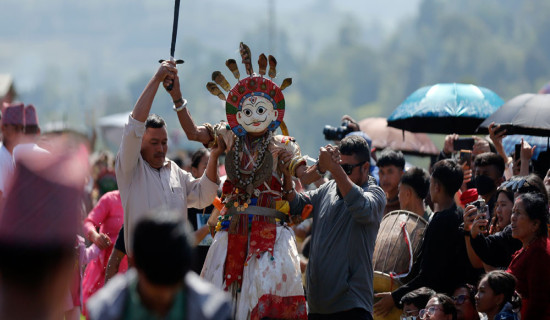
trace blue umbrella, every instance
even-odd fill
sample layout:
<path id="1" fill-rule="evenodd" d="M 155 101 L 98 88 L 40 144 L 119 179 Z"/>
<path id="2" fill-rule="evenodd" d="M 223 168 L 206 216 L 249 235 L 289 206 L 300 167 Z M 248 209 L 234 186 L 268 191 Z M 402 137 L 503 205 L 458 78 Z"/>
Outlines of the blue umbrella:
<path id="1" fill-rule="evenodd" d="M 548 146 L 550 137 L 535 136 L 523 135 L 508 135 L 503 138 L 502 143 L 504 148 L 507 155 L 509 155 L 515 151 L 515 144 L 520 144 L 522 138 L 528 143 L 532 146 L 537 145 L 533 153 L 532 159 L 536 160 L 541 152 L 548 150 Z"/>
<path id="2" fill-rule="evenodd" d="M 414 92 L 400 105 L 395 109 L 388 119 L 388 126 L 415 132 L 450 134 L 450 133 L 467 134 L 474 134 L 476 129 L 482 121 L 497 110 L 504 102 L 497 94 L 486 88 L 470 84 L 444 83 L 420 88 Z"/>

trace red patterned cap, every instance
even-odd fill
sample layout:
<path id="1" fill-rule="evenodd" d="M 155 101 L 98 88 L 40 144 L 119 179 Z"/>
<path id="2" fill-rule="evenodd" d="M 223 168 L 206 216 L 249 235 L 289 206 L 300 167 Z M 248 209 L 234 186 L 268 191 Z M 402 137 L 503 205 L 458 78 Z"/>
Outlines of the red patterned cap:
<path id="1" fill-rule="evenodd" d="M 4 104 L 2 112 L 2 123 L 4 124 L 19 125 L 23 126 L 24 124 L 24 104 L 20 103 L 16 104 L 14 104 L 8 105 Z"/>
<path id="2" fill-rule="evenodd" d="M 87 152 L 83 148 L 75 152 L 60 152 L 52 154 L 35 154 L 31 157 L 24 157 L 17 160 L 15 172 L 7 193 L 8 197 L 6 198 L 0 211 L 0 241 L 7 244 L 42 245 L 69 245 L 74 243 L 80 220 L 81 196 L 87 171 L 86 166 Z"/>
<path id="3" fill-rule="evenodd" d="M 24 114 L 24 125 L 27 126 L 38 126 L 38 119 L 35 107 L 31 104 L 25 107 Z"/>

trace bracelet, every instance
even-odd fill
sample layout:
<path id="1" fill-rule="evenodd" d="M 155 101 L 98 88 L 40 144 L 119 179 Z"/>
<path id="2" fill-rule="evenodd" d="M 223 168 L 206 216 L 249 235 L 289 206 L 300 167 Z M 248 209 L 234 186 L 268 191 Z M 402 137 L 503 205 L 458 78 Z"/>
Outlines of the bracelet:
<path id="1" fill-rule="evenodd" d="M 291 194 L 294 190 L 294 188 L 292 188 L 288 190 L 284 190 L 283 188 L 282 193 L 283 195 L 287 195 Z"/>
<path id="2" fill-rule="evenodd" d="M 182 110 L 187 106 L 187 100 L 182 98 L 181 98 L 178 100 L 174 101 L 173 109 L 177 112 L 181 111 Z M 182 105 L 180 107 L 176 107 L 176 104 L 182 102 Z"/>
<path id="3" fill-rule="evenodd" d="M 317 162 L 313 165 L 316 167 L 316 171 L 319 175 L 324 176 L 326 172 L 322 172 L 320 169 L 319 164 L 319 160 L 317 160 Z"/>

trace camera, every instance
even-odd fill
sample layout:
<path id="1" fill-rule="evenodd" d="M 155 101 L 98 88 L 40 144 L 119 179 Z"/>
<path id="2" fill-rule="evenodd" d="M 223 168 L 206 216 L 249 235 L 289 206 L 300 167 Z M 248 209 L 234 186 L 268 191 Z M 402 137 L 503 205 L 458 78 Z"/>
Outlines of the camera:
<path id="1" fill-rule="evenodd" d="M 326 140 L 334 140 L 338 141 L 342 139 L 349 133 L 353 131 L 353 129 L 349 126 L 350 122 L 346 120 L 342 122 L 341 126 L 337 127 L 333 127 L 329 125 L 325 125 L 324 130 L 323 128 L 323 133 Z"/>

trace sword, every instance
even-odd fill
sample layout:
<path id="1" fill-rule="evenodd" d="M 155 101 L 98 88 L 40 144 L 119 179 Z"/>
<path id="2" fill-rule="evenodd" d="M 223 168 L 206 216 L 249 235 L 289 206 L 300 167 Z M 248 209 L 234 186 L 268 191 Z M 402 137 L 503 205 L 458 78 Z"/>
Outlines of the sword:
<path id="1" fill-rule="evenodd" d="M 170 51 L 170 61 L 172 61 L 176 63 L 177 64 L 182 64 L 185 62 L 184 61 L 180 59 L 176 60 L 174 58 L 177 35 L 178 26 L 179 14 L 180 0 L 175 0 L 174 13 L 173 23 L 172 36 Z M 173 87 L 173 83 L 171 83 L 171 84 L 167 86 L 167 91 L 171 91 Z M 160 62 L 159 63 L 166 61 L 162 59 L 158 61 Z"/>

